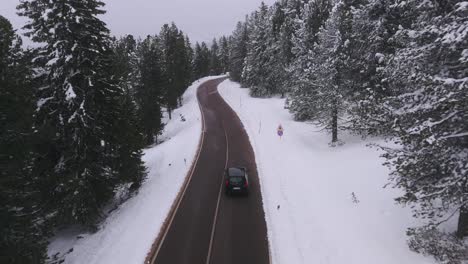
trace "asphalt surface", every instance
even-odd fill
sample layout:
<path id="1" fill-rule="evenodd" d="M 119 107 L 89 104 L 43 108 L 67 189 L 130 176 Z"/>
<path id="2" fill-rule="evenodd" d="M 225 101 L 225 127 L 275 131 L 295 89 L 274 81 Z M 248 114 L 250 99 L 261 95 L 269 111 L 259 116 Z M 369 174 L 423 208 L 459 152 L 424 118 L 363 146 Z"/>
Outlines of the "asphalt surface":
<path id="1" fill-rule="evenodd" d="M 217 85 L 225 79 L 218 79 L 203 83 L 198 90 L 197 95 L 204 118 L 204 137 L 200 152 L 188 185 L 172 218 L 166 229 L 153 258 L 155 264 L 269 264 L 269 255 L 266 226 L 254 153 L 242 124 L 238 117 L 217 92 Z M 241 166 L 247 168 L 249 177 L 250 192 L 248 197 L 232 197 L 224 195 L 224 187 L 223 172 L 226 167 Z"/>

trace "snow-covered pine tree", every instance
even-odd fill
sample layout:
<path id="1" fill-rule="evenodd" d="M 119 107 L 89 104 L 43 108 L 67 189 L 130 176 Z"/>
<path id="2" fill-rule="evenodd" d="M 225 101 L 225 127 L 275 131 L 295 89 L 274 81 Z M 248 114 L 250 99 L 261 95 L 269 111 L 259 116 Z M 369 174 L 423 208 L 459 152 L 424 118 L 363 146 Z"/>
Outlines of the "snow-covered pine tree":
<path id="1" fill-rule="evenodd" d="M 185 64 L 186 70 L 185 69 L 186 74 L 186 89 L 190 85 L 193 80 L 194 82 L 193 69 L 194 51 L 190 40 L 188 36 L 185 36 L 185 45 L 187 57 L 186 58 L 186 66 Z"/>
<path id="2" fill-rule="evenodd" d="M 165 88 L 168 84 L 167 77 L 164 66 L 162 47 L 161 40 L 156 36 L 149 36 L 139 43 L 137 48 L 138 64 L 137 74 L 139 79 L 135 87 L 135 97 L 138 108 L 138 114 L 142 130 L 145 140 L 145 144 L 149 145 L 154 143 L 157 139 L 158 134 L 162 131 L 163 127 L 162 120 L 162 106 L 164 102 L 164 96 Z"/>
<path id="3" fill-rule="evenodd" d="M 272 26 L 270 22 L 270 14 L 268 6 L 262 3 L 259 9 L 251 15 L 248 21 L 249 31 L 249 40 L 247 44 L 247 54 L 245 58 L 243 71 L 242 74 L 242 84 L 245 86 L 250 88 L 251 95 L 256 96 L 267 96 L 275 93 L 274 88 L 269 85 L 268 78 L 270 69 L 268 68 L 271 57 L 271 50 L 268 49 L 272 40 Z"/>
<path id="4" fill-rule="evenodd" d="M 209 75 L 210 71 L 209 64 L 210 66 L 210 53 L 208 47 L 204 41 L 200 44 L 197 42 L 195 46 L 195 51 L 193 63 L 193 69 L 195 78 L 198 79 Z"/>
<path id="5" fill-rule="evenodd" d="M 351 128 L 355 131 L 363 135 L 387 135 L 392 133 L 391 122 L 388 122 L 383 104 L 388 96 L 394 95 L 394 92 L 389 88 L 387 65 L 398 47 L 394 37 L 398 29 L 399 25 L 407 25 L 409 20 L 408 13 L 404 5 L 394 4 L 392 0 L 373 0 L 364 5 L 355 7 L 352 31 L 352 51 L 349 65 L 353 68 L 354 83 L 352 87 L 352 94 L 350 100 L 352 104 L 350 108 L 351 120 Z"/>
<path id="6" fill-rule="evenodd" d="M 468 234 L 468 212 L 467 208 L 468 198 L 468 117 L 468 48 L 468 5 L 462 1 L 415 1 L 400 3 L 414 19 L 409 26 L 400 26 L 395 38 L 402 48 L 397 49 L 394 57 L 389 65 L 390 87 L 399 93 L 387 99 L 386 108 L 401 147 L 396 149 L 389 149 L 386 155 L 393 170 L 391 176 L 396 186 L 403 188 L 405 194 L 397 200 L 404 204 L 416 204 L 413 208 L 415 216 L 426 220 L 428 227 L 436 227 L 451 217 L 459 216 L 458 236 L 462 237 Z M 427 253 L 426 248 L 419 251 Z"/>
<path id="7" fill-rule="evenodd" d="M 112 44 L 113 54 L 113 68 L 114 78 L 118 80 L 120 88 L 121 86 L 126 93 L 133 94 L 134 86 L 139 82 L 134 78 L 139 74 L 134 74 L 134 69 L 138 68 L 137 46 L 137 42 L 132 35 L 128 35 L 116 40 L 113 40 Z"/>
<path id="8" fill-rule="evenodd" d="M 31 57 L 32 53 L 21 49 L 21 39 L 14 32 L 10 22 L 0 15 L 0 168 L 0 217 L 1 221 L 0 228 L 0 263 L 39 263 L 45 260 L 45 249 L 46 239 L 43 222 L 44 215 L 41 206 L 40 196 L 37 190 L 37 181 L 31 172 L 32 148 L 32 116 L 34 108 L 32 89 L 32 72 Z"/>
<path id="9" fill-rule="evenodd" d="M 180 81 L 176 79 L 176 75 L 178 70 L 176 61 L 177 43 L 177 38 L 178 30 L 173 23 L 169 26 L 170 25 L 166 24 L 162 27 L 159 37 L 161 42 L 161 46 L 163 62 L 163 67 L 167 82 L 164 87 L 163 93 L 165 106 L 171 120 L 172 117 L 172 112 L 178 105 L 178 91 L 177 82 Z"/>
<path id="10" fill-rule="evenodd" d="M 219 55 L 220 49 L 218 43 L 219 42 L 215 39 L 213 39 L 212 44 L 210 50 L 210 75 L 218 75 L 222 73 L 222 68 L 221 61 Z"/>
<path id="11" fill-rule="evenodd" d="M 219 56 L 221 67 L 221 73 L 225 73 L 229 72 L 229 64 L 230 66 L 229 57 L 229 51 L 230 49 L 228 39 L 225 37 L 227 36 L 222 36 L 219 40 L 219 46 L 220 44 L 219 52 L 218 56 Z"/>
<path id="12" fill-rule="evenodd" d="M 281 2 L 276 2 L 270 10 L 269 27 L 271 28 L 268 35 L 268 40 L 266 52 L 269 58 L 265 65 L 268 69 L 265 80 L 266 86 L 271 90 L 271 94 L 277 94 L 279 93 L 283 95 L 288 91 L 289 85 L 289 73 L 287 70 L 289 63 L 293 60 L 291 51 L 292 45 L 291 38 L 292 30 L 289 17 L 285 12 L 285 8 Z"/>
<path id="13" fill-rule="evenodd" d="M 178 106 L 182 106 L 182 97 L 184 93 L 190 84 L 191 82 L 191 64 L 192 64 L 190 52 L 186 45 L 186 38 L 184 34 L 181 30 L 177 30 L 176 39 L 176 67 L 178 70 L 176 71 L 177 85 L 177 92 Z"/>
<path id="14" fill-rule="evenodd" d="M 238 22 L 235 30 L 230 38 L 230 43 L 229 60 L 230 78 L 234 81 L 241 82 L 244 63 L 245 59 L 247 55 L 247 45 L 249 37 L 247 22 L 248 20 L 247 18 L 245 22 Z"/>
<path id="15" fill-rule="evenodd" d="M 127 188 L 130 193 L 137 191 L 145 179 L 147 174 L 145 165 L 142 160 L 143 153 L 142 150 L 145 146 L 144 138 L 141 132 L 141 127 L 135 101 L 129 92 L 125 92 L 124 95 L 119 97 L 118 104 L 114 112 L 113 126 L 115 129 L 113 134 L 115 144 L 115 148 L 113 158 L 113 170 L 118 176 L 118 183 Z M 158 121 L 155 116 L 156 122 Z"/>
<path id="16" fill-rule="evenodd" d="M 185 64 L 189 63 L 184 34 L 177 27 L 173 22 L 170 26 L 167 24 L 163 26 L 159 35 L 162 47 L 164 71 L 167 78 L 167 84 L 165 87 L 164 96 L 167 110 L 171 119 L 172 117 L 172 111 L 180 105 L 181 105 L 181 97 L 189 82 L 190 73 L 186 71 L 190 68 Z"/>
<path id="17" fill-rule="evenodd" d="M 281 72 L 279 72 L 280 80 L 278 91 L 284 97 L 286 93 L 291 92 L 292 80 L 292 75 L 291 66 L 296 59 L 296 58 L 293 52 L 293 37 L 296 30 L 296 21 L 299 17 L 299 13 L 300 9 L 297 9 L 298 0 L 284 0 L 276 6 L 277 10 L 276 13 L 280 18 L 278 20 L 278 24 L 274 29 L 276 40 L 278 43 L 279 49 L 278 54 L 281 67 L 277 69 Z"/>
<path id="18" fill-rule="evenodd" d="M 193 65 L 192 70 L 193 68 L 193 73 L 194 79 L 199 79 L 202 75 L 202 68 L 201 51 L 201 47 L 200 43 L 196 42 L 195 44 L 194 51 Z"/>
<path id="19" fill-rule="evenodd" d="M 295 59 L 290 67 L 292 74 L 291 84 L 293 89 L 288 97 L 288 107 L 293 114 L 296 120 L 310 120 L 316 115 L 314 95 L 315 91 L 314 84 L 316 80 L 315 65 L 320 63 L 314 64 L 317 45 L 318 33 L 328 19 L 331 7 L 330 1 L 326 0 L 318 0 L 302 5 L 292 1 L 289 8 L 293 12 L 296 8 L 300 8 L 295 22 L 295 31 L 292 38 L 293 46 L 292 51 L 294 55 Z"/>
<path id="20" fill-rule="evenodd" d="M 298 36 L 305 35 L 300 38 L 318 38 L 318 45 L 313 49 L 312 54 L 302 58 L 304 65 L 304 75 L 300 81 L 298 86 L 292 96 L 291 110 L 296 113 L 296 118 L 304 118 L 313 120 L 332 132 L 332 145 L 338 141 L 339 118 L 343 116 L 346 109 L 346 100 L 350 84 L 347 61 L 349 57 L 350 43 L 348 32 L 348 28 L 351 23 L 351 7 L 349 2 L 339 0 L 335 2 L 330 16 L 316 36 L 312 35 L 306 36 L 310 32 L 306 30 L 309 26 L 302 26 L 298 33 Z M 307 42 L 297 46 L 307 51 L 310 46 L 314 47 L 312 39 Z M 307 10 L 314 12 L 316 9 L 305 4 L 306 16 L 308 17 Z M 308 51 L 302 54 L 309 54 Z"/>
<path id="21" fill-rule="evenodd" d="M 142 149 L 145 143 L 142 131 L 142 126 L 137 112 L 136 93 L 136 87 L 142 80 L 136 80 L 135 76 L 141 77 L 141 75 L 135 73 L 138 63 L 137 52 L 136 54 L 137 45 L 136 41 L 132 35 L 128 35 L 113 43 L 113 51 L 112 67 L 111 71 L 119 86 L 123 88 L 123 96 L 118 100 L 119 104 L 115 112 L 115 126 L 119 128 L 114 132 L 115 140 L 119 141 L 119 147 L 116 151 L 116 161 L 114 169 L 119 176 L 119 181 L 123 184 L 129 184 L 129 190 L 133 191 L 139 188 L 146 175 L 145 168 L 141 159 L 142 155 Z"/>
<path id="22" fill-rule="evenodd" d="M 110 48 L 109 30 L 98 17 L 105 12 L 101 9 L 105 4 L 98 0 L 72 1 L 22 0 L 19 6 L 20 14 L 27 17 L 31 20 L 25 27 L 34 41 L 45 44 L 35 61 L 41 64 L 42 70 L 38 76 L 41 82 L 38 92 L 37 110 L 35 116 L 35 130 L 39 141 L 36 145 L 37 157 L 34 162 L 34 174 L 40 179 L 40 190 L 44 199 L 44 208 L 53 227 L 65 224 L 83 224 L 92 226 L 100 215 L 100 208 L 107 203 L 114 193 L 114 188 L 119 182 L 118 175 L 114 174 L 115 151 L 119 146 L 113 134 L 116 128 L 113 122 L 115 105 L 122 94 L 121 89 L 113 83 L 110 73 L 112 52 Z"/>

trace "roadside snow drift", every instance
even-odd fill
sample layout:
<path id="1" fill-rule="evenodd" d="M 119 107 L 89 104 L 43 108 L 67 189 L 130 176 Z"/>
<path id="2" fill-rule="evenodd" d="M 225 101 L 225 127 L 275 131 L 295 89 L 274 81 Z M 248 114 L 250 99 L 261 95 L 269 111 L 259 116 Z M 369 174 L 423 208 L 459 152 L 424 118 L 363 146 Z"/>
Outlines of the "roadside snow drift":
<path id="1" fill-rule="evenodd" d="M 189 170 L 196 153 L 201 132 L 201 116 L 196 96 L 197 89 L 202 82 L 218 77 L 207 77 L 195 82 L 184 94 L 184 105 L 173 112 L 173 119 L 168 121 L 162 136 L 164 143 L 145 150 L 143 158 L 148 168 L 148 177 L 136 196 L 128 200 L 109 216 L 96 233 L 92 234 L 77 234 L 72 231 L 63 232 L 56 237 L 49 246 L 49 257 L 59 253 L 60 256 L 65 255 L 65 263 L 88 264 L 124 264 L 143 263 L 180 189 Z M 186 121 L 182 122 L 181 114 Z M 67 254 L 72 247 L 73 251 Z"/>
<path id="2" fill-rule="evenodd" d="M 393 199 L 398 195 L 398 191 L 390 188 L 382 189 L 388 178 L 388 170 L 381 165 L 383 161 L 376 150 L 365 146 L 371 141 L 363 141 L 356 137 L 345 135 L 339 135 L 346 145 L 333 148 L 328 146 L 331 136 L 310 124 L 293 121 L 292 117 L 284 107 L 284 99 L 255 99 L 248 96 L 248 89 L 241 89 L 238 84 L 227 80 L 219 86 L 219 92 L 228 103 L 238 114 L 246 129 L 255 152 L 262 191 L 273 264 L 412 264 L 435 263 L 433 259 L 422 256 L 410 251 L 406 243 L 405 229 L 416 224 L 409 210 L 396 205 Z M 281 123 L 285 135 L 280 139 L 276 130 Z"/>

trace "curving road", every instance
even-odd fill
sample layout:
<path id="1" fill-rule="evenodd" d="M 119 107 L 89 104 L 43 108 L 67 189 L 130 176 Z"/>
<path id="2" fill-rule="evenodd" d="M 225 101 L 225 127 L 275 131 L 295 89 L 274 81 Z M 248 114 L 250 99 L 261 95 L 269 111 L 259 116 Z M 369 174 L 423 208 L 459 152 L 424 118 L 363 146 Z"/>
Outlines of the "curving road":
<path id="1" fill-rule="evenodd" d="M 168 222 L 149 256 L 149 263 L 158 264 L 270 264 L 267 236 L 267 232 L 254 153 L 246 133 L 240 120 L 235 113 L 222 98 L 217 91 L 217 86 L 226 78 L 221 78 L 203 83 L 198 89 L 197 95 L 202 113 L 203 119 L 203 132 L 200 151 L 187 181 L 188 182 L 169 217 Z M 247 167 L 249 173 L 250 193 L 249 197 L 228 197 L 224 194 L 222 174 L 225 168 L 231 166 L 242 166 Z"/>

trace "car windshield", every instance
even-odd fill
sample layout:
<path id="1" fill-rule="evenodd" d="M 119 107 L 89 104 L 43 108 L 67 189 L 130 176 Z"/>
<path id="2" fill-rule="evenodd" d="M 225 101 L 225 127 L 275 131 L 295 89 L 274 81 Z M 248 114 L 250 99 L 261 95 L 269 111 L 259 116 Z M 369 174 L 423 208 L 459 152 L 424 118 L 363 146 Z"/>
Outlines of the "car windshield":
<path id="1" fill-rule="evenodd" d="M 237 184 L 241 183 L 243 182 L 243 178 L 241 177 L 230 177 L 229 179 L 230 183 Z"/>
<path id="2" fill-rule="evenodd" d="M 244 171 L 240 170 L 242 169 L 234 168 L 230 168 L 229 171 L 229 175 L 232 176 L 242 176 L 244 175 Z"/>

